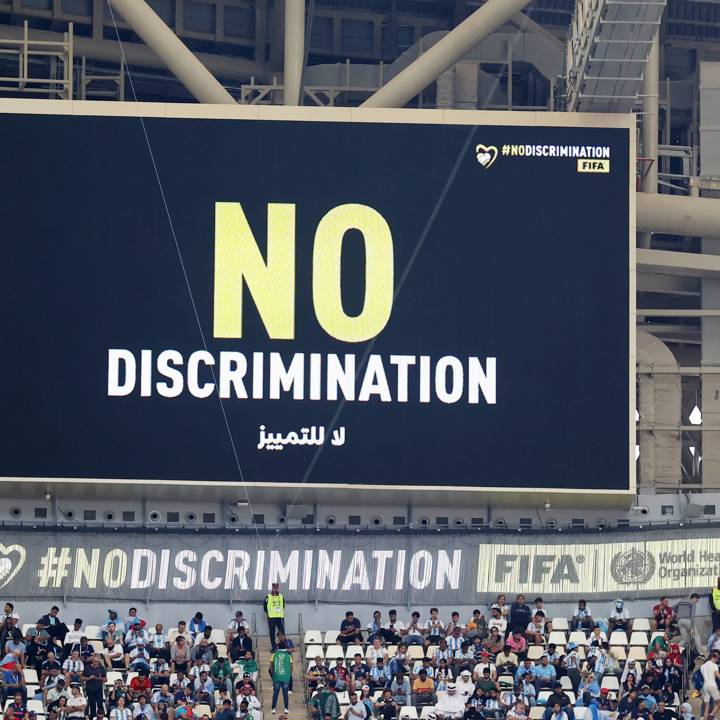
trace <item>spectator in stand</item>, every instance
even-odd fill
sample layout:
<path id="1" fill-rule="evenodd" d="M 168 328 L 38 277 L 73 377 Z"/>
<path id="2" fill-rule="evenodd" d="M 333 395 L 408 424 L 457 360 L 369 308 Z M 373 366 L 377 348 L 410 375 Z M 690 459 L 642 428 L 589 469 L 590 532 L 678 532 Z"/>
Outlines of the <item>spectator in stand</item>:
<path id="1" fill-rule="evenodd" d="M 250 633 L 250 624 L 244 619 L 242 610 L 236 610 L 233 617 L 228 624 L 226 630 L 226 644 L 228 647 L 237 634 L 240 627 L 244 627 L 246 632 Z"/>
<path id="2" fill-rule="evenodd" d="M 534 601 L 534 613 L 540 612 L 544 613 L 543 614 L 545 625 L 545 630 L 546 634 L 552 631 L 552 622 L 548 615 L 547 609 L 545 608 L 544 603 L 542 597 L 536 597 Z"/>
<path id="3" fill-rule="evenodd" d="M 348 680 L 348 671 L 344 664 L 343 658 L 337 658 L 335 666 L 330 669 L 328 676 L 333 685 L 332 685 L 337 691 L 342 692 L 347 688 Z"/>
<path id="4" fill-rule="evenodd" d="M 498 629 L 499 633 L 504 638 L 507 630 L 507 619 L 502 616 L 502 610 L 499 604 L 495 604 L 491 606 L 490 611 L 491 617 L 487 624 L 490 631 L 494 627 Z"/>
<path id="5" fill-rule="evenodd" d="M 114 669 L 118 670 L 126 668 L 125 655 L 122 644 L 113 640 L 112 636 L 108 634 L 104 641 L 104 646 L 101 652 L 102 657 L 107 669 Z"/>
<path id="6" fill-rule="evenodd" d="M 188 627 L 189 634 L 194 639 L 205 631 L 207 625 L 202 612 L 198 611 L 190 620 Z"/>
<path id="7" fill-rule="evenodd" d="M 679 601 L 674 608 L 675 615 L 678 629 L 681 635 L 681 641 L 684 646 L 693 650 L 699 657 L 704 657 L 705 649 L 702 645 L 701 639 L 696 627 L 696 617 L 697 609 L 700 597 L 697 593 L 692 593 L 688 600 Z"/>
<path id="8" fill-rule="evenodd" d="M 702 697 L 704 704 L 704 720 L 708 720 L 711 713 L 710 709 L 711 701 L 714 703 L 713 716 L 717 718 L 720 713 L 720 691 L 718 688 L 718 682 L 720 679 L 720 669 L 718 666 L 718 659 L 719 655 L 717 651 L 712 651 L 707 660 L 700 668 L 703 682 L 702 689 Z"/>
<path id="9" fill-rule="evenodd" d="M 59 608 L 56 606 L 52 606 L 48 614 L 42 616 L 38 622 L 47 633 L 54 639 L 59 639 L 62 644 L 64 642 L 65 637 L 69 631 L 65 623 L 62 622 L 59 617 Z"/>
<path id="10" fill-rule="evenodd" d="M 409 680 L 403 672 L 398 672 L 394 677 L 390 685 L 391 693 L 394 701 L 399 705 L 411 705 L 411 686 Z"/>
<path id="11" fill-rule="evenodd" d="M 317 689 L 319 683 L 325 683 L 330 669 L 323 663 L 322 657 L 318 655 L 310 666 L 306 677 L 309 691 L 311 692 Z"/>
<path id="12" fill-rule="evenodd" d="M 446 636 L 453 632 L 454 628 L 457 627 L 460 629 L 460 633 L 464 636 L 466 632 L 466 627 L 460 620 L 460 615 L 458 611 L 453 611 L 451 614 L 451 619 L 447 626 L 446 631 Z"/>
<path id="13" fill-rule="evenodd" d="M 553 683 L 551 694 L 546 698 L 546 708 L 543 716 L 543 720 L 548 720 L 552 713 L 553 706 L 560 705 L 565 710 L 571 705 L 569 696 L 564 691 L 561 683 L 557 681 Z"/>
<path id="14" fill-rule="evenodd" d="M 420 612 L 414 611 L 411 616 L 411 621 L 407 627 L 404 635 L 403 642 L 408 645 L 423 645 L 424 637 L 424 627 L 420 622 Z"/>
<path id="15" fill-rule="evenodd" d="M 149 674 L 150 668 L 150 657 L 143 641 L 138 641 L 134 648 L 129 652 L 127 659 L 131 671 L 138 672 L 142 670 Z"/>
<path id="16" fill-rule="evenodd" d="M 461 649 L 464 642 L 466 642 L 461 633 L 461 629 L 459 626 L 455 626 L 450 634 L 446 638 L 447 645 L 453 655 Z"/>
<path id="17" fill-rule="evenodd" d="M 108 609 L 108 616 L 105 621 L 101 625 L 101 636 L 104 640 L 106 634 L 110 632 L 111 628 L 109 627 L 112 625 L 114 633 L 116 631 L 122 634 L 123 638 L 126 629 L 123 622 L 118 617 L 118 612 L 113 609 Z"/>
<path id="18" fill-rule="evenodd" d="M 501 651 L 505 644 L 504 637 L 499 632 L 497 628 L 493 627 L 490 631 L 489 635 L 483 640 L 481 646 L 488 652 L 494 655 Z"/>
<path id="19" fill-rule="evenodd" d="M 525 601 L 525 596 L 518 593 L 514 603 L 510 606 L 509 615 L 509 623 L 510 627 L 513 632 L 518 628 L 522 633 L 531 621 L 532 617 L 532 611 Z"/>
<path id="20" fill-rule="evenodd" d="M 8 620 L 16 627 L 21 627 L 20 618 L 18 614 L 14 610 L 14 604 L 10 602 L 6 602 L 4 606 L 4 611 L 2 615 L 0 615 L 0 623 L 4 624 Z"/>
<path id="21" fill-rule="evenodd" d="M 394 720 L 398 717 L 399 711 L 399 705 L 393 700 L 391 691 L 389 688 L 385 688 L 382 695 L 374 704 L 374 710 L 377 716 L 381 720 Z"/>
<path id="22" fill-rule="evenodd" d="M 149 678 L 149 674 L 145 669 L 140 669 L 137 676 L 132 679 L 127 689 L 128 693 L 128 698 L 135 701 L 140 694 L 149 694 L 152 688 Z"/>
<path id="23" fill-rule="evenodd" d="M 554 686 L 557 676 L 555 668 L 549 661 L 546 654 L 541 657 L 540 664 L 534 668 L 535 682 L 535 686 L 538 694 L 543 689 Z"/>
<path id="24" fill-rule="evenodd" d="M 466 641 L 461 644 L 461 649 L 457 651 L 454 656 L 454 663 L 453 667 L 457 674 L 466 671 L 471 672 L 475 664 L 475 655 L 471 643 Z"/>
<path id="25" fill-rule="evenodd" d="M 130 709 L 125 706 L 126 701 L 125 697 L 119 697 L 117 704 L 110 712 L 110 720 L 132 720 L 132 713 Z"/>
<path id="26" fill-rule="evenodd" d="M 549 717 L 548 715 L 548 720 L 569 720 L 568 715 L 563 709 L 559 703 L 557 703 L 551 707 L 551 711 Z"/>
<path id="27" fill-rule="evenodd" d="M 340 631 L 337 640 L 345 650 L 350 643 L 362 643 L 361 623 L 359 619 L 355 617 L 353 611 L 346 611 L 345 618 L 340 625 Z"/>
<path id="28" fill-rule="evenodd" d="M 509 645 L 505 644 L 502 649 L 502 651 L 495 656 L 495 663 L 499 674 L 510 674 L 514 676 L 517 671 L 519 663 L 519 659 L 517 655 L 513 653 Z"/>
<path id="29" fill-rule="evenodd" d="M 153 632 L 149 633 L 147 645 L 148 652 L 151 657 L 159 657 L 169 662 L 170 658 L 170 646 L 167 635 L 164 631 L 162 623 L 157 623 L 154 628 Z"/>
<path id="30" fill-rule="evenodd" d="M 174 673 L 181 669 L 182 672 L 187 673 L 189 669 L 189 664 L 191 660 L 190 651 L 184 635 L 178 635 L 170 649 L 171 661 L 171 669 Z"/>
<path id="31" fill-rule="evenodd" d="M 528 720 L 528 717 L 525 711 L 525 703 L 521 700 L 517 700 L 513 706 L 507 711 L 506 716 L 506 720 Z"/>
<path id="32" fill-rule="evenodd" d="M 435 668 L 439 667 L 440 660 L 446 660 L 449 667 L 453 665 L 454 652 L 450 649 L 446 639 L 442 639 L 433 654 L 433 664 Z"/>
<path id="33" fill-rule="evenodd" d="M 581 666 L 581 662 L 579 657 L 576 643 L 572 642 L 567 644 L 566 654 L 561 664 L 564 672 L 569 678 L 572 684 L 574 692 L 577 692 L 581 679 L 580 670 Z"/>
<path id="34" fill-rule="evenodd" d="M 600 696 L 600 688 L 595 675 L 593 672 L 583 672 L 582 679 L 578 689 L 578 693 L 581 694 L 588 691 L 593 698 Z"/>
<path id="35" fill-rule="evenodd" d="M 446 628 L 439 616 L 439 611 L 437 607 L 432 607 L 430 610 L 430 616 L 425 625 L 425 647 L 428 647 L 432 645 L 439 644 L 440 640 L 444 638 L 446 634 Z"/>
<path id="36" fill-rule="evenodd" d="M 349 682 L 351 686 L 358 690 L 368 681 L 370 669 L 369 666 L 362 661 L 362 655 L 359 653 L 355 653 L 353 662 L 348 669 Z"/>
<path id="37" fill-rule="evenodd" d="M 479 609 L 474 609 L 471 617 L 467 624 L 467 631 L 466 638 L 471 639 L 478 635 L 481 639 L 484 639 L 488 633 L 488 627 L 486 618 Z"/>
<path id="38" fill-rule="evenodd" d="M 376 639 L 384 640 L 383 633 L 382 616 L 380 610 L 375 610 L 373 613 L 372 619 L 367 626 L 367 634 L 368 632 L 367 641 L 369 643 L 374 643 Z"/>
<path id="39" fill-rule="evenodd" d="M 594 628 L 595 624 L 592 617 L 591 611 L 584 599 L 580 599 L 574 615 L 571 620 L 570 626 L 572 631 L 581 630 L 579 629 L 590 631 Z"/>
<path id="40" fill-rule="evenodd" d="M 516 628 L 508 638 L 507 637 L 506 644 L 510 646 L 511 651 L 517 655 L 521 659 L 525 656 L 527 648 L 527 642 L 520 628 Z"/>
<path id="41" fill-rule="evenodd" d="M 390 673 L 389 668 L 382 657 L 378 657 L 375 665 L 371 669 L 369 677 L 369 684 L 374 691 L 385 688 L 389 683 L 392 677 Z"/>
<path id="42" fill-rule="evenodd" d="M 63 663 L 62 668 L 63 672 L 64 672 L 67 684 L 71 687 L 73 683 L 78 683 L 84 668 L 84 664 L 80 658 L 78 650 L 73 650 L 69 658 Z"/>
<path id="43" fill-rule="evenodd" d="M 136 623 L 140 623 L 141 627 L 145 627 L 146 623 L 139 615 L 136 607 L 130 607 L 128 611 L 128 616 L 124 619 L 125 628 L 128 629 Z"/>
<path id="44" fill-rule="evenodd" d="M 213 661 L 210 670 L 210 676 L 214 684 L 216 690 L 221 690 L 225 689 L 228 693 L 232 693 L 233 687 L 233 670 L 228 658 L 219 657 Z"/>
<path id="45" fill-rule="evenodd" d="M 654 637 L 647 646 L 646 653 L 649 660 L 653 660 L 657 658 L 663 659 L 667 655 L 670 650 L 670 645 L 672 634 L 668 629 L 662 636 L 659 635 Z"/>
<path id="46" fill-rule="evenodd" d="M 87 707 L 87 703 L 80 691 L 81 689 L 79 683 L 73 683 L 71 686 L 71 695 L 67 702 L 68 713 L 67 716 L 70 720 L 82 720 L 85 716 L 85 711 Z"/>
<path id="47" fill-rule="evenodd" d="M 659 603 L 653 609 L 653 617 L 652 626 L 653 630 L 670 630 L 674 627 L 675 615 L 673 609 L 670 605 L 668 596 L 662 596 Z"/>
<path id="48" fill-rule="evenodd" d="M 100 711 L 105 712 L 104 697 L 104 687 L 107 674 L 105 670 L 100 664 L 100 658 L 98 654 L 93 654 L 90 659 L 90 663 L 84 666 L 81 677 L 81 681 L 84 682 L 88 713 L 91 718 L 96 715 Z"/>
<path id="49" fill-rule="evenodd" d="M 613 608 L 608 617 L 608 626 L 609 632 L 618 631 L 623 631 L 627 632 L 629 629 L 629 615 L 627 610 L 624 605 L 624 601 L 618 598 L 615 601 Z"/>
<path id="50" fill-rule="evenodd" d="M 419 671 L 418 676 L 413 682 L 412 687 L 412 703 L 416 708 L 436 703 L 435 688 L 432 678 L 428 677 L 427 670 L 423 668 Z"/>
<path id="51" fill-rule="evenodd" d="M 382 658 L 387 659 L 388 650 L 382 646 L 382 640 L 380 636 L 376 636 L 372 642 L 372 645 L 367 649 L 366 658 L 367 662 L 372 666 L 375 664 L 378 658 Z"/>
<path id="52" fill-rule="evenodd" d="M 474 693 L 475 684 L 473 683 L 470 670 L 464 669 L 459 675 L 455 684 L 457 692 L 465 701 Z"/>
<path id="53" fill-rule="evenodd" d="M 448 684 L 454 680 L 454 674 L 447 660 L 443 658 L 439 661 L 438 666 L 435 670 L 436 691 L 446 691 Z"/>
<path id="54" fill-rule="evenodd" d="M 325 720 L 337 720 L 340 716 L 340 706 L 334 687 L 330 686 L 325 687 L 323 684 L 318 684 L 318 692 L 311 700 L 310 707 L 313 718 Z"/>
<path id="55" fill-rule="evenodd" d="M 238 627 L 238 631 L 235 637 L 232 641 L 229 648 L 229 654 L 232 661 L 237 662 L 239 658 L 245 655 L 249 651 L 253 651 L 253 645 L 252 640 L 248 635 L 245 627 L 241 625 Z"/>
<path id="56" fill-rule="evenodd" d="M 459 694 L 454 683 L 449 683 L 445 695 L 440 698 L 435 706 L 435 711 L 436 717 L 440 720 L 458 720 L 464 716 L 466 698 Z"/>
<path id="57" fill-rule="evenodd" d="M 215 690 L 213 681 L 209 676 L 208 671 L 203 669 L 195 679 L 193 683 L 193 692 L 196 702 L 204 704 L 208 704 L 213 712 L 215 708 Z M 285 706 L 287 710 L 287 700 Z"/>
<path id="58" fill-rule="evenodd" d="M 537 645 L 543 645 L 545 641 L 546 626 L 544 612 L 538 609 L 533 616 L 530 622 L 525 629 L 525 636 L 528 642 Z"/>
<path id="59" fill-rule="evenodd" d="M 386 631 L 383 636 L 387 644 L 398 644 L 403 641 L 401 640 L 405 630 L 405 624 L 401 621 L 397 619 L 397 611 L 393 609 L 388 612 L 389 620 L 382 628 Z"/>
<path id="60" fill-rule="evenodd" d="M 706 645 L 706 649 L 708 653 L 714 650 L 720 652 L 720 626 L 709 635 Z"/>

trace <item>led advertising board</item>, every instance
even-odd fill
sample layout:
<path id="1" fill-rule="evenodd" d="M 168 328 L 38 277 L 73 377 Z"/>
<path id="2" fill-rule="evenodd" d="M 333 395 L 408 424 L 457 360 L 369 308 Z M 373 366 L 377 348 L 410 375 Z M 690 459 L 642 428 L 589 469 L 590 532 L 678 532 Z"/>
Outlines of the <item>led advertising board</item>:
<path id="1" fill-rule="evenodd" d="M 633 291 L 631 168 L 635 158 L 628 118 L 519 113 L 376 111 L 321 115 L 317 111 L 216 107 L 75 103 L 69 112 L 61 102 L 8 101 L 0 109 L 6 183 L 0 197 L 5 252 L 0 289 L 4 310 L 0 476 L 8 478 L 75 478 L 287 484 L 628 491 L 634 486 L 634 440 L 631 436 Z"/>

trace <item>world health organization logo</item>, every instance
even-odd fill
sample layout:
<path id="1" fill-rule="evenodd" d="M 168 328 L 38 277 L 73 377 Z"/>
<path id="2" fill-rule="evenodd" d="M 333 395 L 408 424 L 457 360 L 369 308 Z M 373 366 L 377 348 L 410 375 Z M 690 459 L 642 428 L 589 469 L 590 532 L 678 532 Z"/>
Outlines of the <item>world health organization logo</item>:
<path id="1" fill-rule="evenodd" d="M 610 569 L 612 578 L 619 584 L 639 584 L 648 582 L 652 577 L 655 571 L 656 563 L 654 556 L 650 552 L 644 551 L 640 551 L 634 548 L 628 551 L 620 552 L 615 554 L 612 560 Z"/>

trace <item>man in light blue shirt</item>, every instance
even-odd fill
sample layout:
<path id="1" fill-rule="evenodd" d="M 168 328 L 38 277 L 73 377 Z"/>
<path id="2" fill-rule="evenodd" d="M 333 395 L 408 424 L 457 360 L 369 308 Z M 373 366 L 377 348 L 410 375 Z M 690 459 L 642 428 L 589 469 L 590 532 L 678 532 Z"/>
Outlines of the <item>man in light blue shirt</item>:
<path id="1" fill-rule="evenodd" d="M 556 671 L 554 666 L 548 662 L 548 655 L 542 655 L 540 664 L 534 668 L 535 682 L 535 686 L 538 693 L 539 693 L 541 689 L 553 686 L 556 679 Z"/>

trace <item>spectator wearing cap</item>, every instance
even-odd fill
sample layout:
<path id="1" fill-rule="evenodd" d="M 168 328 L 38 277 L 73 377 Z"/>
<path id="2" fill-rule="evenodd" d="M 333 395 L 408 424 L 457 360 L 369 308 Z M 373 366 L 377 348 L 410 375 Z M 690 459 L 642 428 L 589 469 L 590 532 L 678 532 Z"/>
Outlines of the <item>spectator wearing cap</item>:
<path id="1" fill-rule="evenodd" d="M 149 645 L 149 633 L 143 628 L 141 620 L 138 619 L 132 624 L 125 637 L 124 644 L 127 652 L 129 652 L 139 644 L 142 643 L 143 647 Z"/>
<path id="2" fill-rule="evenodd" d="M 570 621 L 571 630 L 576 631 L 580 629 L 589 631 L 593 629 L 595 625 L 592 616 L 591 611 L 584 599 L 580 599 L 574 614 Z"/>
<path id="3" fill-rule="evenodd" d="M 137 607 L 130 607 L 128 611 L 128 615 L 125 619 L 125 625 L 126 629 L 131 628 L 134 624 L 139 623 L 143 628 L 146 624 L 145 622 L 138 614 Z"/>
<path id="4" fill-rule="evenodd" d="M 340 631 L 337 640 L 346 651 L 348 645 L 353 644 L 362 643 L 361 623 L 359 619 L 355 617 L 353 611 L 349 610 L 345 613 L 345 618 L 340 625 Z"/>
<path id="5" fill-rule="evenodd" d="M 497 667 L 492 663 L 488 653 L 483 653 L 480 658 L 479 662 L 474 666 L 472 674 L 473 680 L 476 682 L 483 678 L 484 671 L 487 670 L 490 678 L 495 682 L 497 679 Z"/>
<path id="6" fill-rule="evenodd" d="M 79 683 L 71 683 L 71 695 L 67 702 L 68 713 L 67 717 L 71 720 L 75 719 L 80 720 L 85 717 L 85 711 L 87 707 L 87 703 L 84 697 L 81 695 Z"/>
<path id="7" fill-rule="evenodd" d="M 412 684 L 412 694 L 411 698 L 412 704 L 417 708 L 436 703 L 436 698 L 434 690 L 434 684 L 433 679 L 429 677 L 426 669 L 422 668 Z"/>
<path id="8" fill-rule="evenodd" d="M 487 621 L 481 610 L 476 608 L 474 609 L 471 617 L 467 624 L 467 631 L 466 636 L 468 639 L 472 639 L 477 636 L 484 639 L 488 633 L 488 628 Z"/>

